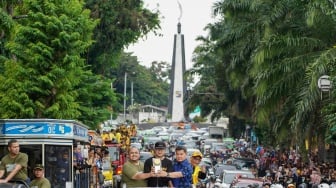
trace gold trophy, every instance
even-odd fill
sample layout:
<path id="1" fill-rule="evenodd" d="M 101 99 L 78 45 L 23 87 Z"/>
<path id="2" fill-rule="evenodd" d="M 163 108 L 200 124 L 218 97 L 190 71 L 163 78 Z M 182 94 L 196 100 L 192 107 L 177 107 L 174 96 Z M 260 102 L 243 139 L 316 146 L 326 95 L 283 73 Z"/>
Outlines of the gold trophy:
<path id="1" fill-rule="evenodd" d="M 157 173 L 161 170 L 161 159 L 155 158 L 153 158 L 153 160 L 154 172 Z"/>

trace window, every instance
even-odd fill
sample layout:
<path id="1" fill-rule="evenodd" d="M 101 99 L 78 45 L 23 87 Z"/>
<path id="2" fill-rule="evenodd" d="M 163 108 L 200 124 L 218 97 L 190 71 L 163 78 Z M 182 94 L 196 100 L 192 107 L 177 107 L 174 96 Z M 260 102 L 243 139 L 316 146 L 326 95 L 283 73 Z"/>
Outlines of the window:
<path id="1" fill-rule="evenodd" d="M 66 182 L 68 181 L 72 181 L 72 175 L 71 177 L 72 169 L 72 162 L 71 158 L 72 154 L 71 146 L 64 146 L 46 145 L 45 148 L 45 162 L 46 160 L 45 169 L 45 177 L 49 179 L 52 185 L 56 187 L 65 187 Z"/>

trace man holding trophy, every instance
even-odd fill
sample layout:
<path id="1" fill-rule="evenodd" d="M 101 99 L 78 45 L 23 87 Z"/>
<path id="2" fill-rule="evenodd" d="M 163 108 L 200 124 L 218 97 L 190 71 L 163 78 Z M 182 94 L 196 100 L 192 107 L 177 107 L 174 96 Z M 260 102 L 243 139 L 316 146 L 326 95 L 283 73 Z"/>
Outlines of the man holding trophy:
<path id="1" fill-rule="evenodd" d="M 155 143 L 154 148 L 154 157 L 152 157 L 146 160 L 144 166 L 144 173 L 149 173 L 154 169 L 155 174 L 158 174 L 156 176 L 148 178 L 147 181 L 147 186 L 150 187 L 173 187 L 172 182 L 169 176 L 169 175 L 165 177 L 162 176 L 162 172 L 168 172 L 165 174 L 169 174 L 169 172 L 173 172 L 173 168 L 172 161 L 165 157 L 166 144 L 161 141 L 159 141 Z"/>

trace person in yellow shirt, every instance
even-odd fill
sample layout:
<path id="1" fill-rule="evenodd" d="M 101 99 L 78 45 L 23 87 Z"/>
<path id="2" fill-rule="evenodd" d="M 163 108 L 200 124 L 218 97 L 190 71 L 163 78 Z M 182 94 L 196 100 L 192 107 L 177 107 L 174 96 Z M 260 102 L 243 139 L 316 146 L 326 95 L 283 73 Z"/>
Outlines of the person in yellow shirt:
<path id="1" fill-rule="evenodd" d="M 103 131 L 102 138 L 104 141 L 109 140 L 110 140 L 109 135 L 107 131 Z"/>
<path id="2" fill-rule="evenodd" d="M 201 161 L 203 156 L 201 152 L 199 151 L 195 151 L 192 154 L 191 158 L 190 156 L 190 162 L 193 168 L 192 180 L 192 184 L 196 186 L 198 184 L 199 180 L 199 179 L 203 179 L 206 178 L 206 170 L 205 166 L 200 167 L 199 165 Z"/>
<path id="3" fill-rule="evenodd" d="M 117 143 L 120 143 L 121 139 L 121 132 L 120 134 L 119 130 L 117 130 L 116 135 L 115 135 Z"/>
<path id="4" fill-rule="evenodd" d="M 110 134 L 109 132 L 109 136 L 110 140 L 115 141 L 116 141 L 116 138 L 114 129 L 111 129 Z"/>

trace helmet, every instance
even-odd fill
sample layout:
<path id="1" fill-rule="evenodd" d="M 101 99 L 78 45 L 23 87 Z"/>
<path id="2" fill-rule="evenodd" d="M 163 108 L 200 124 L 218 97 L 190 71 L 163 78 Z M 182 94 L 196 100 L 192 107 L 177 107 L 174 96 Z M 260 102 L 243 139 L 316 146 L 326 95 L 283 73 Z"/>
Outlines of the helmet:
<path id="1" fill-rule="evenodd" d="M 330 188 L 336 188 L 336 182 L 334 182 L 330 184 Z"/>
<path id="2" fill-rule="evenodd" d="M 270 188 L 282 188 L 284 187 L 280 184 L 272 184 Z"/>
<path id="3" fill-rule="evenodd" d="M 319 188 L 329 188 L 329 185 L 326 183 L 321 183 L 323 184 L 319 184 L 318 187 Z"/>
<path id="4" fill-rule="evenodd" d="M 308 187 L 306 183 L 303 183 L 299 184 L 298 188 L 307 188 Z"/>

